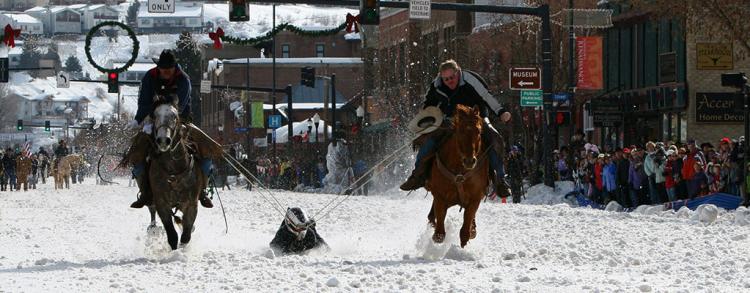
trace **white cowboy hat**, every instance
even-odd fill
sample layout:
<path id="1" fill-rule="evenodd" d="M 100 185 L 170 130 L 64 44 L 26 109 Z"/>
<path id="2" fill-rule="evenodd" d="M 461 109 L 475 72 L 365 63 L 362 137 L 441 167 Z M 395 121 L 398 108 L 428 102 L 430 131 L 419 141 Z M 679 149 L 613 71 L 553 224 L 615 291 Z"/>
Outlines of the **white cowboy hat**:
<path id="1" fill-rule="evenodd" d="M 440 109 L 434 106 L 430 106 L 425 108 L 418 113 L 409 123 L 407 127 L 412 132 L 418 135 L 420 135 L 432 132 L 438 128 L 439 128 L 442 123 L 444 115 Z"/>

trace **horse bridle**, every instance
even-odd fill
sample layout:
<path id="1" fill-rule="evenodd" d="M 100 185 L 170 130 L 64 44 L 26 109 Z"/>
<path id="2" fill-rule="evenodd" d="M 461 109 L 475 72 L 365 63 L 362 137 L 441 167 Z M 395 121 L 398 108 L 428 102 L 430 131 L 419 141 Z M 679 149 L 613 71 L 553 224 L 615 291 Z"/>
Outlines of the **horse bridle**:
<path id="1" fill-rule="evenodd" d="M 456 174 L 447 168 L 440 158 L 439 151 L 436 155 L 436 161 L 439 172 L 444 176 L 448 178 L 453 182 L 456 187 L 459 194 L 459 203 L 463 197 L 464 199 L 465 191 L 464 184 L 468 178 L 475 174 L 477 170 L 481 169 L 481 167 L 488 156 L 491 146 L 489 146 L 478 158 L 474 168 L 468 170 L 467 172 Z M 462 159 L 462 161 L 465 156 L 459 147 L 457 147 L 458 152 Z M 462 163 L 462 167 L 464 170 L 466 169 Z M 451 135 L 455 135 L 455 131 L 454 133 Z"/>

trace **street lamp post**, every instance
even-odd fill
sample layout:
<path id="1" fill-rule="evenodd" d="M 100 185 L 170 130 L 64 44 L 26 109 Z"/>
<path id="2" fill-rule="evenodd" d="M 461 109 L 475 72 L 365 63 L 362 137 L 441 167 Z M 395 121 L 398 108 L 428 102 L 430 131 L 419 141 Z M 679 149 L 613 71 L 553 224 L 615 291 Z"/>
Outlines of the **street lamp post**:
<path id="1" fill-rule="evenodd" d="M 312 142 L 311 137 L 311 132 L 313 125 L 312 118 L 308 118 L 308 121 L 307 119 L 306 124 L 308 129 L 307 131 L 308 139 L 308 143 L 310 143 Z"/>
<path id="2" fill-rule="evenodd" d="M 224 143 L 223 138 L 223 133 L 224 129 L 223 124 L 219 124 L 217 128 L 218 130 L 218 139 L 220 144 L 222 144 Z"/>
<path id="3" fill-rule="evenodd" d="M 360 146 L 361 148 L 360 137 L 360 133 L 362 130 L 364 119 L 365 112 L 364 108 L 361 104 L 356 110 L 357 121 L 358 125 L 358 131 L 356 135 L 356 139 L 357 143 L 356 146 L 357 150 Z"/>
<path id="4" fill-rule="evenodd" d="M 320 117 L 318 113 L 317 113 L 312 117 L 312 121 L 315 126 L 315 139 L 316 145 L 319 141 L 319 137 L 318 135 L 319 129 Z M 318 149 L 316 146 L 316 151 Z"/>
<path id="5" fill-rule="evenodd" d="M 362 125 L 362 121 L 364 117 L 365 111 L 362 105 L 360 105 L 356 110 L 356 115 L 360 124 L 360 126 Z"/>

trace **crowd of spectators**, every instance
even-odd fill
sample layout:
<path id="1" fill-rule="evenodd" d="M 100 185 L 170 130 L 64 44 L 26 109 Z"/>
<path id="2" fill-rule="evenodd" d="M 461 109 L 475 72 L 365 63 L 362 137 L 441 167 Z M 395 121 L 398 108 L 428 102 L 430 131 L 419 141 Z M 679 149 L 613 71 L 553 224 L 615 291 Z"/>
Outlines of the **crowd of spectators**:
<path id="1" fill-rule="evenodd" d="M 603 205 L 615 200 L 624 207 L 636 207 L 643 204 L 660 204 L 670 201 L 689 199 L 716 193 L 725 193 L 740 196 L 745 193 L 741 190 L 745 179 L 750 184 L 750 176 L 744 179 L 742 167 L 743 163 L 744 136 L 737 139 L 723 138 L 715 145 L 711 142 L 698 143 L 693 139 L 689 139 L 683 144 L 672 142 L 648 142 L 643 146 L 632 145 L 624 148 L 602 149 L 599 146 L 584 142 L 580 137 L 569 146 L 565 146 L 555 151 L 556 179 L 575 181 L 578 190 L 595 202 Z"/>

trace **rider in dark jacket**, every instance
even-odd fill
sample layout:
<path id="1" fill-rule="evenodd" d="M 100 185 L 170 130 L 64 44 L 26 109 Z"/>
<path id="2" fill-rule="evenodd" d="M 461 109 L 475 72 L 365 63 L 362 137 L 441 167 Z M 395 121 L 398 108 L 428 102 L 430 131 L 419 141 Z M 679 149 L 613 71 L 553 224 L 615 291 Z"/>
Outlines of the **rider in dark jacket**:
<path id="1" fill-rule="evenodd" d="M 149 145 L 149 135 L 151 131 L 151 125 L 143 122 L 154 110 L 154 98 L 157 96 L 168 99 L 178 98 L 178 109 L 181 121 L 187 130 L 187 135 L 195 144 L 199 165 L 202 171 L 202 182 L 206 183 L 212 168 L 212 161 L 209 157 L 220 157 L 222 152 L 221 146 L 217 144 L 191 122 L 190 111 L 190 98 L 191 86 L 189 78 L 181 69 L 172 50 L 164 50 L 158 59 L 153 59 L 157 66 L 147 72 L 141 82 L 138 103 L 138 108 L 134 120 L 128 123 L 128 129 L 137 129 L 142 127 L 143 131 L 139 132 L 134 138 L 126 159 L 133 165 L 133 173 L 139 188 L 141 196 L 131 204 L 131 208 L 141 208 L 146 205 L 151 205 L 152 197 L 148 182 L 147 156 Z M 209 208 L 214 206 L 203 189 L 200 198 L 200 202 L 202 206 Z"/>
<path id="2" fill-rule="evenodd" d="M 490 110 L 496 114 L 502 121 L 506 122 L 510 119 L 510 115 L 500 103 L 489 92 L 485 81 L 476 73 L 466 70 L 462 70 L 454 60 L 448 60 L 440 65 L 440 72 L 438 77 L 432 82 L 426 95 L 423 107 L 436 106 L 442 111 L 446 118 L 452 117 L 456 105 L 464 105 L 470 107 L 479 106 L 481 115 L 484 119 L 484 123 L 482 136 L 484 141 L 491 146 L 488 153 L 490 161 L 491 173 L 494 173 L 495 190 L 499 196 L 506 197 L 511 194 L 507 183 L 504 178 L 505 174 L 501 159 L 499 155 L 506 152 L 500 146 L 502 144 L 500 135 L 487 118 Z M 429 167 L 431 163 L 431 159 L 422 160 L 437 150 L 437 142 L 434 137 L 430 137 L 420 147 L 415 164 L 415 169 L 407 180 L 399 187 L 403 190 L 414 190 L 423 186 L 425 180 L 429 174 Z"/>

